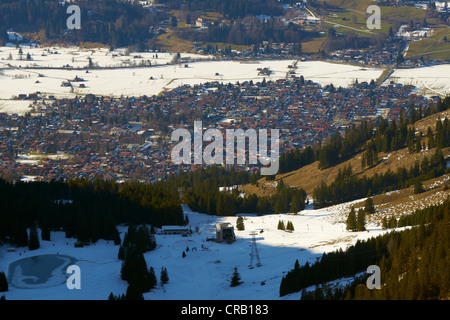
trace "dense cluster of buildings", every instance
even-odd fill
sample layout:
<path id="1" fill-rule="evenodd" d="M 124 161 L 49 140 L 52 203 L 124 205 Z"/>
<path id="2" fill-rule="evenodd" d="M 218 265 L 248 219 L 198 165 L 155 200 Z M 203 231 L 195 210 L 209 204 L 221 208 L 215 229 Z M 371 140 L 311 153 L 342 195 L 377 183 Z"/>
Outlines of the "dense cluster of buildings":
<path id="1" fill-rule="evenodd" d="M 300 77 L 292 77 L 275 81 L 247 82 L 232 84 L 213 82 L 193 86 L 185 85 L 158 96 L 112 98 L 89 95 L 72 99 L 36 100 L 31 111 L 24 115 L 0 113 L 0 160 L 1 174 L 6 177 L 52 180 L 82 177 L 90 179 L 100 176 L 107 179 L 124 180 L 133 179 L 148 182 L 164 178 L 168 175 L 196 167 L 186 165 L 182 168 L 172 162 L 171 151 L 175 143 L 169 138 L 175 128 L 185 128 L 193 132 L 194 120 L 202 120 L 204 131 L 208 128 L 227 129 L 279 129 L 281 152 L 293 148 L 306 146 L 325 139 L 337 131 L 345 132 L 348 125 L 366 121 L 375 121 L 379 116 L 397 118 L 401 108 L 407 109 L 412 104 L 423 106 L 430 102 L 427 98 L 414 93 L 414 87 L 397 84 L 378 86 L 372 83 L 356 83 L 350 88 L 337 88 L 332 85 L 324 87 Z"/>

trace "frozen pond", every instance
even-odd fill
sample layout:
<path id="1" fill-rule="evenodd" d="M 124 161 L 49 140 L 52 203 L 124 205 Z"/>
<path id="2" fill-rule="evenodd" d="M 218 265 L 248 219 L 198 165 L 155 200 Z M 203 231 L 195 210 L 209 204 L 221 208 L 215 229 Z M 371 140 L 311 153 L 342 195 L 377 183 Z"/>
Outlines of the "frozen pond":
<path id="1" fill-rule="evenodd" d="M 15 287 L 32 289 L 39 288 L 46 288 L 62 284 L 66 282 L 66 270 L 68 266 L 74 264 L 77 260 L 72 257 L 64 255 L 48 254 L 46 255 L 40 255 L 29 257 L 14 261 L 9 265 L 8 276 L 8 282 Z"/>

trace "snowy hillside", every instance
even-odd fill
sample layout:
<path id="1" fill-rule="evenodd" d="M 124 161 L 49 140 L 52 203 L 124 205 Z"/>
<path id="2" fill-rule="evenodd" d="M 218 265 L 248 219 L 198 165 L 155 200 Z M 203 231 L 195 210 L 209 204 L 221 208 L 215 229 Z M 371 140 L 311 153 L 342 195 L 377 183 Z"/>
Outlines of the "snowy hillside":
<path id="1" fill-rule="evenodd" d="M 278 294 L 280 282 L 284 272 L 291 270 L 297 258 L 302 266 L 307 261 L 314 262 L 322 253 L 348 247 L 359 239 L 365 239 L 385 232 L 380 227 L 367 225 L 369 231 L 353 233 L 346 231 L 344 222 L 351 203 L 318 210 L 307 209 L 296 215 L 288 214 L 278 214 L 261 216 L 245 215 L 244 221 L 245 231 L 236 231 L 236 241 L 231 244 L 206 241 L 215 236 L 215 223 L 229 222 L 236 226 L 236 217 L 222 217 L 210 216 L 193 212 L 185 206 L 183 208 L 189 219 L 189 224 L 193 231 L 192 235 L 188 237 L 177 235 L 156 235 L 157 249 L 144 254 L 148 268 L 153 267 L 159 280 L 161 268 L 166 266 L 170 281 L 162 288 L 158 282 L 158 288 L 144 294 L 144 299 L 171 300 L 194 300 L 198 299 L 215 300 L 227 299 L 232 300 L 271 300 L 280 299 Z M 81 290 L 69 290 L 63 280 L 60 284 L 51 286 L 52 277 L 61 276 L 61 269 L 48 280 L 49 288 L 41 284 L 38 289 L 18 288 L 10 284 L 9 292 L 4 292 L 6 299 L 93 299 L 98 300 L 107 299 L 110 292 L 121 294 L 126 292 L 127 283 L 120 279 L 121 262 L 117 257 L 119 247 L 110 242 L 101 240 L 94 245 L 78 248 L 74 247 L 75 239 L 65 239 L 63 232 L 52 232 L 52 241 L 42 241 L 39 249 L 30 252 L 27 248 L 13 248 L 7 245 L 0 246 L 0 269 L 5 271 L 9 280 L 13 276 L 8 273 L 8 267 L 13 262 L 26 257 L 48 254 L 64 255 L 75 258 L 81 270 Z M 252 231 L 257 231 L 256 241 L 262 266 L 249 269 Z M 229 286 L 234 267 L 238 268 L 243 284 L 233 288 Z M 292 221 L 295 230 L 291 232 L 277 230 L 278 220 Z M 31 277 L 16 270 L 13 278 L 19 282 Z M 291 294 L 281 299 L 299 299 L 299 294 Z M 126 227 L 122 225 L 119 229 L 123 238 Z M 186 257 L 182 257 L 182 251 L 186 251 Z"/>

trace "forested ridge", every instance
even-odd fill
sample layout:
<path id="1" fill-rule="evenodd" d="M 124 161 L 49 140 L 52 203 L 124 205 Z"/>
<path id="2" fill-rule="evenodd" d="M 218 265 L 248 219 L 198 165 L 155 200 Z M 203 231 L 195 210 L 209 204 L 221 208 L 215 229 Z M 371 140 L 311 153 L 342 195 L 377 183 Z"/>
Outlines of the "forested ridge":
<path id="1" fill-rule="evenodd" d="M 392 232 L 364 241 L 358 241 L 347 249 L 323 254 L 320 260 L 312 264 L 308 262 L 301 266 L 296 260 L 293 269 L 283 276 L 280 286 L 280 296 L 297 292 L 301 292 L 300 298 L 305 300 L 312 299 L 446 299 L 450 298 L 449 253 L 449 239 L 448 234 L 450 199 L 448 198 L 443 204 L 431 206 L 400 217 L 394 224 L 383 223 L 383 228 L 392 228 Z M 450 107 L 450 98 L 448 97 L 424 109 L 411 107 L 407 113 L 402 112 L 398 121 L 388 121 L 381 119 L 376 126 L 370 127 L 365 123 L 358 127 L 350 127 L 343 138 L 338 133 L 322 144 L 282 154 L 282 166 L 286 171 L 318 161 L 319 168 L 323 169 L 341 163 L 359 153 L 361 154 L 361 168 L 371 168 L 379 163 L 379 153 L 387 153 L 405 148 L 412 155 L 426 149 L 431 151 L 421 161 L 417 160 L 409 167 L 404 166 L 382 173 L 376 173 L 370 177 L 354 175 L 352 168 L 349 164 L 339 171 L 334 181 L 328 185 L 324 182 L 315 188 L 313 194 L 314 208 L 320 208 L 365 197 L 369 194 L 382 194 L 388 191 L 406 188 L 414 185 L 414 193 L 422 192 L 421 182 L 449 173 L 442 150 L 450 145 L 449 119 L 437 117 L 433 131 L 429 125 L 425 133 L 415 131 L 415 125 L 418 121 L 431 115 L 446 110 Z M 368 276 L 365 272 L 369 265 L 376 265 L 381 268 L 382 290 L 369 290 L 365 284 Z M 332 286 L 329 282 L 346 277 L 354 277 L 348 286 Z M 399 231 L 393 228 L 411 226 L 412 228 Z M 305 288 L 316 286 L 312 291 Z"/>
<path id="2" fill-rule="evenodd" d="M 190 28 L 177 28 L 177 35 L 186 40 L 230 43 L 242 45 L 256 44 L 268 40 L 272 42 L 291 42 L 298 43 L 295 54 L 301 52 L 300 42 L 309 37 L 319 36 L 317 32 L 307 32 L 301 29 L 299 25 L 291 23 L 287 26 L 281 21 L 269 18 L 265 22 L 254 17 L 258 15 L 282 16 L 284 8 L 279 1 L 272 0 L 268 1 L 256 0 L 236 1 L 211 0 L 205 1 L 167 1 L 161 0 L 157 2 L 167 6 L 165 10 L 149 10 L 136 1 L 104 0 L 99 1 L 87 0 L 76 1 L 76 5 L 80 7 L 82 28 L 78 29 L 68 30 L 67 25 L 68 14 L 67 9 L 70 3 L 59 3 L 59 1 L 37 0 L 5 0 L 0 3 L 0 13 L 2 20 L 0 27 L 0 44 L 9 42 L 6 31 L 10 29 L 19 32 L 40 33 L 40 41 L 57 42 L 70 42 L 74 43 L 87 42 L 101 43 L 115 48 L 127 46 L 137 46 L 139 51 L 147 49 L 155 44 L 152 39 L 158 34 L 151 32 L 162 26 L 164 21 L 174 21 L 175 27 L 177 19 L 170 14 L 171 10 L 177 10 L 181 9 L 192 14 L 200 12 L 211 12 L 219 14 L 230 21 L 229 23 L 214 23 L 205 31 L 194 31 Z"/>
<path id="3" fill-rule="evenodd" d="M 320 208 L 365 197 L 369 193 L 379 194 L 394 190 L 406 188 L 426 180 L 441 176 L 449 171 L 446 167 L 446 163 L 441 149 L 436 148 L 434 153 L 430 160 L 426 156 L 422 162 L 416 160 L 414 165 L 409 168 L 403 167 L 399 167 L 395 173 L 390 170 L 383 174 L 376 173 L 373 177 L 369 178 L 365 177 L 359 178 L 353 175 L 351 166 L 339 171 L 338 175 L 330 185 L 326 185 L 323 181 L 318 187 L 314 189 L 313 195 L 315 208 Z"/>
<path id="4" fill-rule="evenodd" d="M 426 134 L 416 131 L 415 124 L 420 120 L 432 115 L 448 110 L 450 106 L 450 96 L 446 98 L 424 108 L 415 108 L 412 104 L 407 111 L 401 110 L 399 119 L 390 121 L 382 118 L 374 125 L 363 121 L 360 126 L 351 125 L 342 136 L 338 131 L 323 142 L 301 149 L 297 148 L 283 153 L 280 157 L 280 173 L 292 172 L 317 161 L 319 170 L 323 170 L 333 167 L 361 154 L 361 165 L 363 172 L 355 175 L 350 165 L 340 169 L 334 181 L 328 184 L 323 181 L 316 186 L 311 194 L 316 209 L 365 197 L 368 193 L 375 194 L 382 193 L 398 189 L 403 189 L 446 174 L 449 170 L 446 165 L 443 149 L 450 146 L 450 128 L 448 118 L 437 118 L 433 131 L 429 125 Z M 389 153 L 406 148 L 411 155 L 426 149 L 431 151 L 431 156 L 425 156 L 421 161 L 415 160 L 412 165 L 398 167 L 393 170 L 389 169 L 384 173 L 375 173 L 372 177 L 367 177 L 364 170 L 373 168 L 381 162 L 380 153 Z"/>
<path id="5" fill-rule="evenodd" d="M 299 169 L 304 166 L 312 163 L 318 161 L 319 168 L 324 169 L 334 166 L 347 160 L 359 152 L 364 151 L 364 163 L 363 167 L 369 167 L 377 163 L 378 159 L 377 155 L 381 152 L 390 152 L 406 147 L 412 152 L 419 152 L 423 146 L 420 144 L 421 136 L 415 136 L 415 131 L 414 127 L 409 128 L 409 126 L 426 117 L 450 109 L 450 96 L 444 99 L 439 99 L 435 104 L 431 104 L 425 108 L 421 107 L 417 108 L 412 104 L 406 113 L 402 108 L 398 121 L 394 120 L 390 122 L 382 118 L 374 125 L 364 121 L 358 126 L 353 124 L 347 129 L 343 135 L 337 132 L 325 141 L 316 143 L 315 145 L 308 146 L 302 149 L 298 148 L 283 153 L 280 157 L 280 169 L 279 173 L 284 173 Z M 437 133 L 435 138 L 430 139 L 429 134 L 427 136 L 433 144 L 426 146 L 431 148 L 436 147 L 443 148 L 449 145 L 448 119 L 439 123 L 445 128 L 436 128 Z"/>
<path id="6" fill-rule="evenodd" d="M 432 135 L 430 127 L 428 127 L 427 148 L 433 152 L 431 157 L 424 157 L 422 161 L 417 160 L 409 167 L 402 166 L 397 168 L 396 172 L 389 170 L 382 174 L 375 173 L 371 178 L 364 176 L 360 178 L 353 175 L 351 166 L 342 170 L 331 184 L 327 185 L 323 182 L 314 189 L 313 195 L 315 208 L 319 208 L 356 199 L 363 197 L 369 193 L 382 193 L 396 189 L 403 189 L 430 179 L 441 176 L 449 172 L 442 150 L 450 145 L 450 130 L 448 119 L 442 120 L 438 119 L 436 123 L 436 132 Z M 398 128 L 393 121 L 383 132 L 381 124 L 374 138 L 370 140 L 362 156 L 362 167 L 367 166 L 367 159 L 370 159 L 369 167 L 378 163 L 378 152 L 387 152 L 394 151 L 407 146 L 410 153 L 420 152 L 424 147 L 421 136 L 415 136 L 415 128 L 407 129 L 407 123 L 403 121 Z"/>
<path id="7" fill-rule="evenodd" d="M 395 231 L 364 241 L 359 241 L 345 251 L 340 250 L 322 255 L 321 260 L 311 265 L 307 263 L 302 266 L 296 263 L 294 269 L 288 272 L 283 278 L 280 285 L 280 296 L 295 292 L 302 292 L 301 299 L 406 299 L 411 300 L 448 299 L 450 295 L 450 282 L 449 265 L 450 251 L 448 226 L 450 222 L 450 198 L 442 204 L 433 206 L 428 208 L 417 210 L 413 213 L 402 217 L 399 222 L 400 226 L 411 225 L 415 227 L 399 231 Z M 376 265 L 380 267 L 381 275 L 381 290 L 369 290 L 365 283 L 368 275 L 356 277 L 352 283 L 343 287 L 330 287 L 326 282 L 348 276 L 353 277 L 358 273 L 363 272 L 371 265 Z M 315 290 L 308 292 L 304 289 L 313 285 L 317 286 Z"/>
<path id="8" fill-rule="evenodd" d="M 76 3 L 80 8 L 82 25 L 82 29 L 67 30 L 67 19 L 71 16 L 66 12 L 70 2 L 62 5 L 57 1 L 35 0 L 2 0 L 0 4 L 0 14 L 2 18 L 0 26 L 0 42 L 6 43 L 8 39 L 6 31 L 11 28 L 18 32 L 42 32 L 46 41 L 95 42 L 109 45 L 115 48 L 143 43 L 147 42 L 152 36 L 149 32 L 149 27 L 155 26 L 168 17 L 162 12 L 156 14 L 144 9 L 137 3 L 126 2 L 117 0 L 102 0 L 98 1 L 86 0 L 81 0 Z"/>

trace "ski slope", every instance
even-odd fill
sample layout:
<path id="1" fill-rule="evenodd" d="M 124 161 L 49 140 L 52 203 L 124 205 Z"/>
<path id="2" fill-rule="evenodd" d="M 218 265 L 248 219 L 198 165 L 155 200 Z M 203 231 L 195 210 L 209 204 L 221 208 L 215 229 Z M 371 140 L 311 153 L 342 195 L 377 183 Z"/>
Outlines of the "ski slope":
<path id="1" fill-rule="evenodd" d="M 235 229 L 236 241 L 230 244 L 207 241 L 207 238 L 215 237 L 215 223 L 229 222 L 235 225 L 237 217 L 218 217 L 192 212 L 188 207 L 183 206 L 184 213 L 189 217 L 189 225 L 194 232 L 189 236 L 156 234 L 157 249 L 144 254 L 148 268 L 153 267 L 158 279 L 158 287 L 143 295 L 145 299 L 160 300 L 252 300 L 279 300 L 279 286 L 283 275 L 293 268 L 296 258 L 301 266 L 308 261 L 312 263 L 325 252 L 333 251 L 339 248 L 346 248 L 360 239 L 366 239 L 386 232 L 378 226 L 367 224 L 368 232 L 349 232 L 345 230 L 345 220 L 351 204 L 365 199 L 352 202 L 318 210 L 308 208 L 296 215 L 290 214 L 275 214 L 262 216 L 252 215 L 244 215 L 245 230 L 239 232 Z M 39 249 L 32 251 L 25 247 L 16 248 L 6 245 L 0 246 L 0 270 L 7 271 L 10 264 L 16 260 L 37 255 L 52 254 L 66 255 L 76 259 L 81 271 L 81 290 L 69 290 L 64 282 L 47 287 L 41 285 L 35 289 L 25 289 L 16 287 L 10 284 L 8 292 L 3 293 L 8 300 L 74 300 L 78 299 L 93 300 L 107 299 L 110 293 L 121 294 L 126 292 L 127 283 L 120 279 L 121 262 L 117 257 L 119 247 L 110 242 L 100 240 L 95 244 L 81 248 L 74 248 L 75 239 L 66 239 L 63 232 L 52 232 L 50 241 L 42 241 Z M 252 231 L 257 231 L 256 242 L 262 266 L 249 269 Z M 234 267 L 238 268 L 243 284 L 233 288 L 229 286 Z M 291 220 L 295 229 L 292 233 L 276 229 L 280 219 L 286 223 Z M 170 282 L 162 287 L 159 283 L 161 267 L 167 267 Z M 299 292 L 280 298 L 284 300 L 299 299 Z M 122 239 L 127 228 L 121 225 L 119 229 Z M 186 251 L 186 257 L 182 257 L 182 251 Z M 16 252 L 9 252 L 12 248 Z"/>

